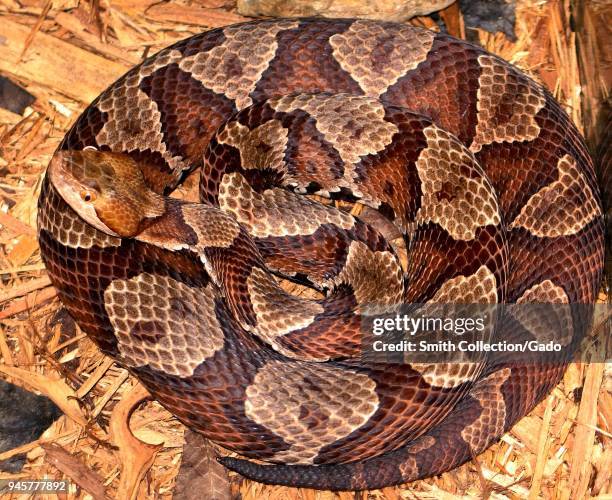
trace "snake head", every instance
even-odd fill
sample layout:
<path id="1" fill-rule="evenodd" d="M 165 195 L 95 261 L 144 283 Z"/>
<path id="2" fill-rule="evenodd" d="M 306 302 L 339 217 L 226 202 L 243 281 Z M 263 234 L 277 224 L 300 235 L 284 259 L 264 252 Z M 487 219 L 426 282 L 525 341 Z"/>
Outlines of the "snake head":
<path id="1" fill-rule="evenodd" d="M 134 159 L 125 154 L 98 151 L 93 148 L 87 148 L 83 150 L 67 150 L 57 151 L 50 162 L 47 174 L 58 193 L 75 212 L 90 225 L 107 234 L 118 237 L 133 237 L 139 233 L 145 220 L 162 214 L 164 209 L 164 199 L 149 189 L 145 183 L 142 173 Z"/>

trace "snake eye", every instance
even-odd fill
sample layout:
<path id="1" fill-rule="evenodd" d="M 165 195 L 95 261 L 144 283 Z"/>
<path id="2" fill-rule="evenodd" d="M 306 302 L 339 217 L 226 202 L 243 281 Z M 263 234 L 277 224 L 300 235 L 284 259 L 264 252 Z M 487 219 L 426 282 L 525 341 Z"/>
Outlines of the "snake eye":
<path id="1" fill-rule="evenodd" d="M 90 202 L 95 201 L 96 197 L 96 195 L 94 192 L 86 190 L 82 190 L 80 194 L 82 200 L 86 202 Z"/>

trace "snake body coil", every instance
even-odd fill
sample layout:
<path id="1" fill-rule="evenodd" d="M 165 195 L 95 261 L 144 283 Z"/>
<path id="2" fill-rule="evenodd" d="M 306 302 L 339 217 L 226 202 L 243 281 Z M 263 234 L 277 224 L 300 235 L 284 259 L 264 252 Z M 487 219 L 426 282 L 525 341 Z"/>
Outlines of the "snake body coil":
<path id="1" fill-rule="evenodd" d="M 91 104 L 67 134 L 52 161 L 39 201 L 39 237 L 43 260 L 67 310 L 102 350 L 123 364 L 180 420 L 228 449 L 272 465 L 225 457 L 224 465 L 262 482 L 338 490 L 384 487 L 447 471 L 485 449 L 527 412 L 559 381 L 567 361 L 427 364 L 360 362 L 362 313 L 367 306 L 390 307 L 398 303 L 593 303 L 603 266 L 603 219 L 592 163 L 578 131 L 548 92 L 509 64 L 478 47 L 443 34 L 399 24 L 366 20 L 262 20 L 209 31 L 167 48 L 127 73 Z M 164 196 L 192 169 L 201 168 L 200 205 Z M 278 276 L 306 283 L 321 295 L 311 300 L 289 294 L 276 282 Z M 358 217 L 306 194 L 359 202 L 370 209 Z M 529 336 L 528 328 L 518 322 L 501 324 L 500 336 Z M 569 342 L 575 345 L 584 334 L 584 326 L 574 327 Z M 407 265 L 398 256 L 397 236 L 406 245 Z"/>

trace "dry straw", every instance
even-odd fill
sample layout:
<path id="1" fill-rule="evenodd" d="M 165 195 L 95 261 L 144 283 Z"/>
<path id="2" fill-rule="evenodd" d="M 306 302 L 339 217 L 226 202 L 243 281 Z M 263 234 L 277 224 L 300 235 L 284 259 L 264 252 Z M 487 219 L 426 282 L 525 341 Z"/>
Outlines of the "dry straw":
<path id="1" fill-rule="evenodd" d="M 182 454 L 184 427 L 156 403 L 139 404 L 143 390 L 127 372 L 102 355 L 63 311 L 41 263 L 35 232 L 36 200 L 42 172 L 67 128 L 89 101 L 142 57 L 206 27 L 222 26 L 244 19 L 232 10 L 231 0 L 202 0 L 188 6 L 180 2 L 160 3 L 156 0 L 100 0 L 90 6 L 76 0 L 0 0 L 0 72 L 27 88 L 38 100 L 21 116 L 0 109 L 0 373 L 2 377 L 52 398 L 66 414 L 35 442 L 0 454 L 0 460 L 25 452 L 29 459 L 21 474 L 0 473 L 0 478 L 66 478 L 78 485 L 78 492 L 67 495 L 71 498 L 171 498 Z M 314 499 L 507 498 L 611 498 L 612 441 L 612 400 L 609 374 L 603 364 L 571 365 L 560 386 L 495 445 L 472 462 L 439 477 L 365 494 L 319 492 L 267 486 L 231 477 L 231 490 L 245 499 Z M 597 139 L 597 110 L 607 94 L 605 82 L 611 71 L 600 42 L 606 38 L 611 24 L 604 2 L 576 2 L 571 13 L 577 30 L 585 27 L 587 31 L 577 35 L 570 27 L 570 4 L 556 1 L 517 0 L 517 40 L 513 44 L 502 34 L 477 33 L 483 46 L 516 64 L 549 87 L 588 136 Z M 457 7 L 450 6 L 442 15 L 452 33 L 462 37 L 466 30 Z M 598 317 L 596 330 L 589 341 L 594 349 L 609 327 Z M 436 28 L 430 17 L 414 19 L 413 23 Z"/>

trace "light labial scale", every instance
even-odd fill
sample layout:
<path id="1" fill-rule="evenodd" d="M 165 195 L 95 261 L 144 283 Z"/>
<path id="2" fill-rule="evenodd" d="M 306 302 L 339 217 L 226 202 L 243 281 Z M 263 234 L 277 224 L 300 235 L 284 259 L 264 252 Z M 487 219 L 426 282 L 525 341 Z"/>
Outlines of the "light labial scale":
<path id="1" fill-rule="evenodd" d="M 214 293 L 211 288 L 193 288 L 172 278 L 146 273 L 142 273 L 128 280 L 115 279 L 104 292 L 104 304 L 115 334 L 122 360 L 128 367 L 137 367 L 148 366 L 161 372 L 180 377 L 192 376 L 197 366 L 212 356 L 224 346 L 224 335 L 216 317 Z"/>
<path id="2" fill-rule="evenodd" d="M 180 69 L 189 73 L 205 87 L 234 101 L 237 109 L 242 109 L 252 104 L 252 100 L 249 94 L 254 90 L 262 75 L 274 57 L 278 47 L 277 37 L 278 33 L 298 27 L 298 21 L 283 20 L 273 23 L 263 23 L 256 25 L 227 27 L 223 31 L 225 39 L 221 44 L 205 52 L 200 52 L 182 59 L 179 64 Z"/>
<path id="3" fill-rule="evenodd" d="M 472 154 L 452 135 L 434 125 L 429 125 L 424 131 L 428 145 L 420 154 L 416 164 L 422 191 L 421 204 L 416 217 L 417 224 L 436 223 L 443 227 L 456 240 L 473 240 L 477 229 L 489 225 L 498 225 L 501 220 L 497 199 L 494 189 L 481 170 Z M 465 176 L 466 172 L 472 173 L 471 177 Z"/>
<path id="4" fill-rule="evenodd" d="M 557 163 L 558 179 L 532 195 L 514 220 L 510 223 L 509 228 L 522 228 L 539 237 L 550 237 L 569 236 L 577 233 L 593 220 L 602 215 L 601 209 L 584 175 L 577 166 L 576 161 L 572 156 L 565 154 Z"/>
<path id="5" fill-rule="evenodd" d="M 42 209 L 41 214 L 38 219 L 38 232 L 45 231 L 50 233 L 56 241 L 67 247 L 88 249 L 94 247 L 104 248 L 107 247 L 117 247 L 121 245 L 120 239 L 97 230 L 93 227 L 85 222 L 80 216 L 66 205 L 66 211 Z M 57 195 L 54 191 L 45 199 L 46 204 L 50 206 L 57 203 L 56 197 Z M 50 191 L 55 189 L 53 187 L 49 187 Z"/>
<path id="6" fill-rule="evenodd" d="M 366 423 L 377 410 L 379 405 L 375 382 L 364 374 L 345 369 L 323 365 L 313 366 L 299 361 L 291 362 L 271 361 L 260 369 L 246 392 L 245 412 L 248 417 L 280 437 L 290 445 L 289 449 L 276 453 L 270 460 L 279 462 L 308 464 L 312 462 L 322 448 L 347 436 Z"/>
<path id="7" fill-rule="evenodd" d="M 384 93 L 403 76 L 411 70 L 417 67 L 419 63 L 425 60 L 432 46 L 435 35 L 432 31 L 406 25 L 390 25 L 384 26 L 379 23 L 365 20 L 360 20 L 353 23 L 345 32 L 333 35 L 329 40 L 334 58 L 340 65 L 359 85 L 366 95 L 373 97 L 378 97 Z"/>

